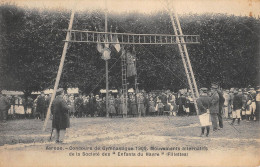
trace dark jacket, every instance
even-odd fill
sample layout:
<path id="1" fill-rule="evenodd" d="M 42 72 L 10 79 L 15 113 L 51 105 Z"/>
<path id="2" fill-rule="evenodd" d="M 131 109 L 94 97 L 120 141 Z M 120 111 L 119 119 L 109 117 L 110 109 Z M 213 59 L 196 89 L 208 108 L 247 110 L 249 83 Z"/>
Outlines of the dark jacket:
<path id="1" fill-rule="evenodd" d="M 243 103 L 242 102 L 242 95 L 238 94 L 236 94 L 234 95 L 233 104 L 233 110 L 237 110 L 242 108 Z"/>
<path id="2" fill-rule="evenodd" d="M 51 98 L 52 97 L 48 96 L 45 103 L 46 105 L 46 110 L 48 108 L 51 100 Z"/>
<path id="3" fill-rule="evenodd" d="M 208 110 L 210 106 L 210 99 L 207 95 L 203 95 L 203 93 L 197 100 L 197 104 L 199 112 L 199 115 L 201 115 L 207 112 L 207 108 Z"/>
<path id="4" fill-rule="evenodd" d="M 78 98 L 75 99 L 74 103 L 76 112 L 83 112 L 84 110 L 84 103 L 83 98 L 78 97 Z"/>
<path id="5" fill-rule="evenodd" d="M 41 113 L 46 112 L 46 104 L 45 97 L 43 96 L 39 96 L 37 100 L 37 108 L 36 109 L 38 113 Z"/>
<path id="6" fill-rule="evenodd" d="M 210 97 L 210 112 L 211 114 L 215 114 L 219 113 L 219 96 L 217 92 L 213 93 Z"/>
<path id="7" fill-rule="evenodd" d="M 222 111 L 222 109 L 224 105 L 225 99 L 222 93 L 223 92 L 218 91 L 219 99 L 219 113 L 223 112 Z"/>
<path id="8" fill-rule="evenodd" d="M 5 111 L 9 110 L 10 106 L 11 106 L 8 100 L 5 96 L 1 95 L 0 96 L 0 111 Z"/>
<path id="9" fill-rule="evenodd" d="M 89 103 L 89 107 L 91 113 L 92 112 L 96 111 L 96 98 L 94 97 L 90 97 L 89 100 L 88 105 Z"/>
<path id="10" fill-rule="evenodd" d="M 167 96 L 164 94 L 159 97 L 159 98 L 164 105 L 168 104 L 167 103 Z"/>
<path id="11" fill-rule="evenodd" d="M 186 100 L 187 100 L 185 96 L 181 95 L 183 96 L 180 96 L 177 100 L 177 105 L 181 106 L 186 104 Z"/>
<path id="12" fill-rule="evenodd" d="M 56 97 L 52 104 L 51 113 L 52 111 L 53 117 L 52 124 L 52 128 L 61 129 L 65 129 L 69 127 L 70 126 L 69 117 L 69 108 L 64 99 L 60 96 Z"/>
<path id="13" fill-rule="evenodd" d="M 185 108 L 189 108 L 190 107 L 190 103 L 191 103 L 189 98 L 187 97 L 186 96 L 185 107 Z"/>

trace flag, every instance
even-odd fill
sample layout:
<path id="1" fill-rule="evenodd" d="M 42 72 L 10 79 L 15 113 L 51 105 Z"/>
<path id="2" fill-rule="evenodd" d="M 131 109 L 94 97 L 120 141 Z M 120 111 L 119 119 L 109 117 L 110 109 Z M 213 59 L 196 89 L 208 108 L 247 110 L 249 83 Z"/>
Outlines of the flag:
<path id="1" fill-rule="evenodd" d="M 101 44 L 100 42 L 99 44 L 100 40 L 100 35 L 98 33 L 97 43 L 98 41 L 97 46 L 97 50 L 101 53 L 103 53 L 104 49 L 102 45 Z"/>
<path id="2" fill-rule="evenodd" d="M 105 43 L 105 47 L 103 49 L 102 59 L 107 60 L 111 58 L 110 53 L 111 55 L 111 51 L 109 47 L 109 43 Z M 105 41 L 108 42 L 108 39 Z"/>
<path id="3" fill-rule="evenodd" d="M 136 59 L 136 55 L 135 46 L 133 46 L 132 57 L 133 55 L 133 60 L 135 63 Z"/>
<path id="4" fill-rule="evenodd" d="M 102 59 L 107 60 L 109 60 L 111 58 L 110 53 L 111 55 L 111 50 L 109 48 L 105 47 L 104 50 L 104 51 L 102 55 Z"/>
<path id="5" fill-rule="evenodd" d="M 121 48 L 119 42 L 118 38 L 116 37 L 118 36 L 115 36 L 112 38 L 113 42 L 117 42 L 114 44 L 113 45 L 117 51 L 118 52 L 119 52 Z"/>
<path id="6" fill-rule="evenodd" d="M 119 41 L 117 37 L 117 35 L 113 36 L 112 35 L 112 31 L 111 34 L 111 42 L 115 43 L 113 44 L 112 44 L 117 51 L 118 52 L 120 52 L 120 48 L 121 50 L 120 46 Z M 115 32 L 116 34 L 116 31 Z"/>
<path id="7" fill-rule="evenodd" d="M 103 53 L 103 48 L 101 44 L 99 42 L 97 45 L 97 50 L 101 53 Z"/>

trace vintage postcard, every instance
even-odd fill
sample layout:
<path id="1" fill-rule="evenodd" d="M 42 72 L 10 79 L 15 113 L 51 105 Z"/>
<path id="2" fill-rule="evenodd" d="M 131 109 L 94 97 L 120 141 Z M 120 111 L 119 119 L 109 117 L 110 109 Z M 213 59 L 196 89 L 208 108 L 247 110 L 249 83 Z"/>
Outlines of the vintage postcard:
<path id="1" fill-rule="evenodd" d="M 29 167 L 76 166 L 92 167 L 113 166 L 224 166 L 260 166 L 260 133 L 259 124 L 260 102 L 260 55 L 260 0 L 254 0 L 50 0 L 1 0 L 0 5 L 0 167 L 23 166 Z"/>

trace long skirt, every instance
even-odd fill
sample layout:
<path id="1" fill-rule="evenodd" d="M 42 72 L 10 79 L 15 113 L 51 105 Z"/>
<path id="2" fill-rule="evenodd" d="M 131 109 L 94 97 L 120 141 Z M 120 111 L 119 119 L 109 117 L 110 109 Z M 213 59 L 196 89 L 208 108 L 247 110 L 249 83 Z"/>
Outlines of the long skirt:
<path id="1" fill-rule="evenodd" d="M 123 114 L 123 103 L 120 103 L 118 107 L 118 114 Z"/>
<path id="2" fill-rule="evenodd" d="M 131 104 L 131 114 L 136 114 L 134 115 L 138 114 L 137 105 L 135 104 Z"/>
<path id="3" fill-rule="evenodd" d="M 112 105 L 108 107 L 108 113 L 115 114 L 116 112 L 115 106 Z"/>
<path id="4" fill-rule="evenodd" d="M 125 110 L 125 108 L 122 102 L 121 104 L 120 102 L 118 110 L 118 114 L 127 114 L 127 106 Z"/>
<path id="5" fill-rule="evenodd" d="M 144 104 L 139 104 L 139 113 L 144 114 L 145 114 L 145 109 Z"/>
<path id="6" fill-rule="evenodd" d="M 154 106 L 150 106 L 149 109 L 149 113 L 154 113 L 155 111 L 156 113 L 155 108 Z"/>

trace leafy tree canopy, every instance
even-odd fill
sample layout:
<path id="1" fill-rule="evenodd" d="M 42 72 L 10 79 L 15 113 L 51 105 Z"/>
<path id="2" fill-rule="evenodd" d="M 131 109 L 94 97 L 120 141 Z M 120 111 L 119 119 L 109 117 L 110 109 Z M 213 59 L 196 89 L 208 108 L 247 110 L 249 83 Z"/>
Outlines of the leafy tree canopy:
<path id="1" fill-rule="evenodd" d="M 62 30 L 67 29 L 70 15 L 70 11 L 61 11 L 41 10 L 20 8 L 14 5 L 7 4 L 0 6 L 0 28 L 1 32 L 0 37 L 0 87 L 11 90 L 20 90 L 28 93 L 49 88 L 53 88 L 63 48 L 66 33 Z M 200 35 L 201 44 L 187 46 L 192 65 L 195 75 L 199 87 L 205 86 L 209 86 L 211 82 L 219 82 L 224 88 L 239 87 L 256 86 L 259 79 L 259 50 L 260 20 L 252 17 L 243 17 L 220 14 L 204 14 L 202 15 L 192 14 L 180 16 L 180 21 L 184 34 L 195 34 Z M 138 80 L 140 87 L 148 90 L 159 89 L 166 89 L 177 90 L 181 88 L 188 88 L 187 81 L 179 52 L 176 45 L 140 45 L 136 46 Z M 96 48 L 96 44 L 78 43 L 71 43 L 69 47 L 60 83 L 60 87 L 78 87 L 85 92 L 95 91 L 105 87 L 105 82 L 104 78 L 105 70 L 105 64 Z M 148 15 L 137 13 L 109 14 L 108 21 L 109 27 L 112 31 L 123 32 L 146 33 L 174 34 L 168 14 L 165 12 L 160 12 Z M 76 13 L 73 25 L 73 29 L 83 29 L 104 31 L 104 13 L 97 11 L 83 11 L 85 12 Z M 121 88 L 121 69 L 119 57 L 121 54 L 112 49 L 112 58 L 109 62 L 110 69 L 109 74 L 110 87 L 115 88 Z"/>

